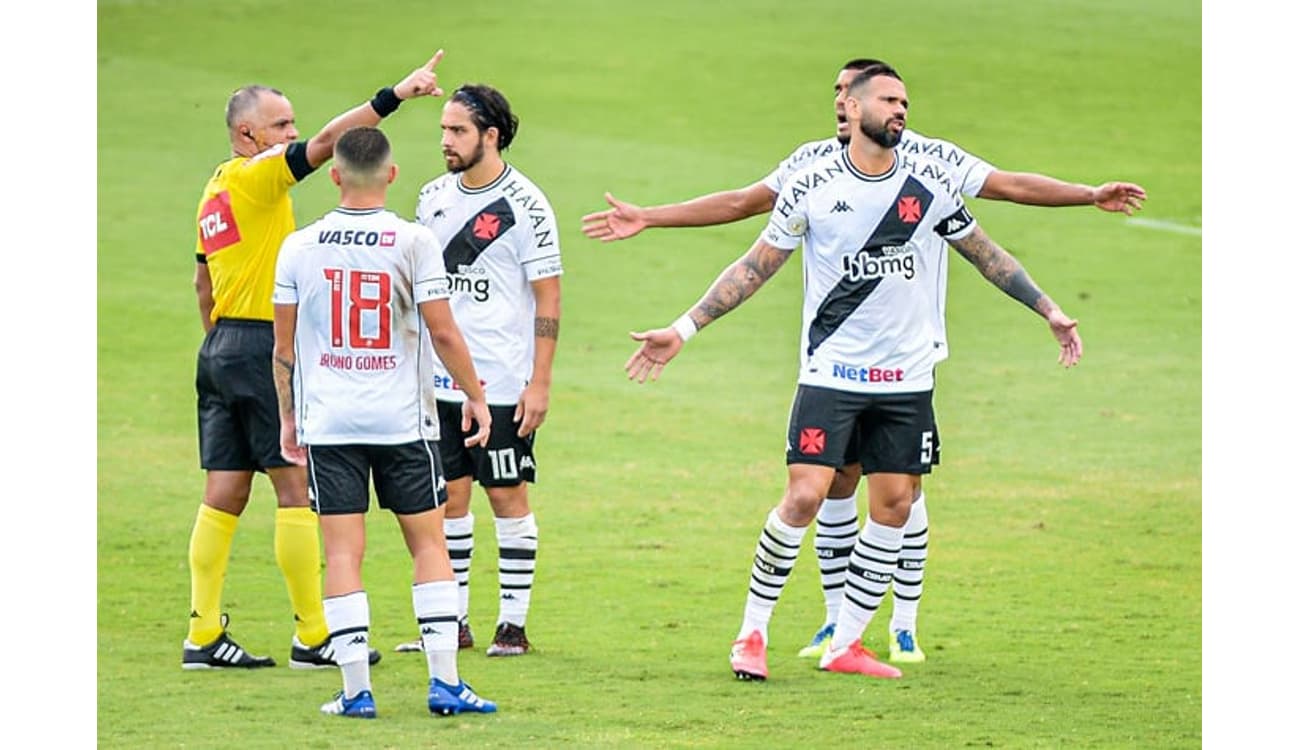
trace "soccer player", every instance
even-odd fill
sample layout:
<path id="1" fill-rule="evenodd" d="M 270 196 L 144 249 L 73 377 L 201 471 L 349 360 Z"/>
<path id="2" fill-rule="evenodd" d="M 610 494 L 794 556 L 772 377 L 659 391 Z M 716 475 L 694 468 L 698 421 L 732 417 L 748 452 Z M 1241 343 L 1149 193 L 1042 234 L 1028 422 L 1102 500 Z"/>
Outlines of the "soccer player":
<path id="1" fill-rule="evenodd" d="M 290 654 L 291 668 L 319 668 L 336 666 L 322 607 L 318 524 L 308 505 L 306 473 L 281 457 L 271 366 L 273 342 L 271 291 L 277 251 L 295 225 L 289 190 L 331 158 L 338 137 L 352 126 L 376 124 L 408 98 L 442 94 L 434 69 L 443 54 L 441 50 L 394 86 L 383 88 L 370 100 L 334 118 L 306 142 L 299 141 L 292 104 L 280 91 L 257 84 L 236 89 L 225 107 L 232 157 L 218 165 L 206 184 L 198 205 L 195 285 L 205 337 L 198 355 L 196 383 L 200 456 L 207 482 L 190 540 L 191 605 L 188 632 L 182 651 L 182 669 L 271 667 L 275 659 L 249 654 L 228 635 L 220 601 L 236 525 L 248 502 L 255 472 L 266 472 L 276 493 L 275 556 L 288 589 L 295 625 Z"/>
<path id="2" fill-rule="evenodd" d="M 536 481 L 535 434 L 547 415 L 561 309 L 559 236 L 550 202 L 533 181 L 503 160 L 502 153 L 515 139 L 519 123 L 504 95 L 491 86 L 470 83 L 457 89 L 443 107 L 441 147 L 448 172 L 422 186 L 415 211 L 418 221 L 432 230 L 442 244 L 452 292 L 451 305 L 484 383 L 494 419 L 492 433 L 485 447 L 462 446 L 456 415 L 464 395 L 462 382 L 442 369 L 434 374 L 443 433 L 440 446 L 448 483 L 446 533 L 460 592 L 460 647 L 473 648 L 473 637 L 468 618 L 469 586 L 474 517 L 470 510 L 472 481 L 483 487 L 494 516 L 499 553 L 497 625 L 487 656 L 521 656 L 531 650 L 525 627 L 530 604 L 538 545 L 538 524 L 529 503 L 527 485 Z M 397 651 L 418 649 L 417 643 L 403 643 Z"/>
<path id="3" fill-rule="evenodd" d="M 313 510 L 319 515 L 325 554 L 325 613 L 344 688 L 320 711 L 352 718 L 376 718 L 368 655 L 370 609 L 361 574 L 371 478 L 379 506 L 395 513 L 413 564 L 412 602 L 428 663 L 427 707 L 434 715 L 496 711 L 496 705 L 477 696 L 457 674 L 457 593 L 442 527 L 445 490 L 436 443 L 439 431 L 433 387 L 433 358 L 424 330 L 445 368 L 466 385 L 458 423 L 466 445 L 480 445 L 488 439 L 491 417 L 464 340 L 450 312 L 448 280 L 436 240 L 429 231 L 384 209 L 387 191 L 397 174 L 388 139 L 375 127 L 357 127 L 339 138 L 330 177 L 341 188 L 338 208 L 286 238 L 277 262 L 274 293 L 274 384 L 279 405 L 280 443 L 285 459 L 307 467 Z"/>
<path id="4" fill-rule="evenodd" d="M 766 679 L 767 626 L 773 609 L 796 560 L 802 540 L 851 444 L 868 478 L 869 516 L 849 558 L 847 587 L 832 643 L 819 662 L 823 669 L 885 677 L 901 677 L 899 669 L 879 662 L 860 645 L 860 634 L 889 587 L 897 564 L 917 478 L 931 470 L 936 449 L 932 394 L 934 369 L 941 357 L 941 330 L 935 318 L 946 241 L 973 264 L 990 282 L 1046 319 L 1060 346 L 1059 362 L 1073 367 L 1083 350 L 1076 323 L 1034 284 L 1022 266 L 979 228 L 961 200 L 958 181 L 938 160 L 901 154 L 895 149 L 904 131 L 908 104 L 905 87 L 893 68 L 874 64 L 861 72 L 847 85 L 845 107 L 851 134 L 847 149 L 821 157 L 787 179 L 766 228 L 747 253 L 722 272 L 703 298 L 669 327 L 632 335 L 643 343 L 625 365 L 630 378 L 656 377 L 692 335 L 746 300 L 803 244 L 805 281 L 799 385 L 792 405 L 787 437 L 788 482 L 781 502 L 768 516 L 757 544 L 742 625 L 731 653 L 731 669 L 741 679 Z"/>
<path id="5" fill-rule="evenodd" d="M 731 222 L 771 211 L 786 178 L 812 160 L 841 151 L 850 140 L 845 111 L 846 87 L 855 75 L 878 60 L 857 59 L 847 62 L 838 73 L 834 87 L 837 134 L 833 137 L 800 145 L 765 178 L 746 187 L 702 196 L 680 203 L 645 208 L 605 195 L 613 208 L 583 216 L 585 235 L 605 242 L 629 238 L 650 227 L 704 226 Z M 965 196 L 1044 206 L 1093 205 L 1104 211 L 1130 214 L 1141 208 L 1147 194 L 1139 184 L 1111 181 L 1096 187 L 1066 182 L 1040 174 L 1003 171 L 950 142 L 931 138 L 908 129 L 903 132 L 897 147 L 900 154 L 930 157 L 944 161 Z M 848 558 L 858 531 L 857 493 L 862 468 L 852 459 L 838 471 L 817 518 L 815 542 L 826 609 L 824 624 L 800 652 L 801 657 L 819 658 L 831 637 L 842 596 Z M 928 516 L 920 478 L 893 587 L 893 610 L 890 626 L 890 661 L 919 662 L 926 658 L 916 639 L 916 626 L 928 548 Z M 946 336 L 940 335 L 942 359 L 947 357 Z M 937 309 L 939 326 L 944 326 L 942 298 Z"/>

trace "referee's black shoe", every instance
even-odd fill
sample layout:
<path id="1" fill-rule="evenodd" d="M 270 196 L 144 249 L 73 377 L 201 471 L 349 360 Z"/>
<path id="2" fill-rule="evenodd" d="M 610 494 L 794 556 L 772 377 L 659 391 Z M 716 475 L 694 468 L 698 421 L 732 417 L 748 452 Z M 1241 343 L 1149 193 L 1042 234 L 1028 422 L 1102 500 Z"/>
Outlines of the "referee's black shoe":
<path id="1" fill-rule="evenodd" d="M 273 658 L 255 656 L 247 652 L 229 636 L 225 629 L 229 617 L 223 613 L 221 617 L 222 632 L 214 641 L 204 646 L 195 645 L 187 639 L 183 642 L 182 669 L 189 670 L 231 668 L 251 668 L 274 667 L 276 664 Z"/>
<path id="2" fill-rule="evenodd" d="M 292 643 L 289 665 L 291 669 L 314 669 L 335 668 L 339 666 L 336 660 L 331 638 L 327 638 L 324 642 L 315 647 L 309 647 L 303 644 L 295 634 Z M 381 655 L 377 650 L 372 648 L 369 652 L 369 662 L 372 666 L 380 661 Z"/>

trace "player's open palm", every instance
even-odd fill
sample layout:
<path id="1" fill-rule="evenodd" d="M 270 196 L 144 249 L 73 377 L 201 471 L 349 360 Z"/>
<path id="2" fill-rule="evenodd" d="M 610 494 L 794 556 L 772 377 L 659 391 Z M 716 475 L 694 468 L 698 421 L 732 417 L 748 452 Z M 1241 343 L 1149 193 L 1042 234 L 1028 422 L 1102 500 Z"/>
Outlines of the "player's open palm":
<path id="1" fill-rule="evenodd" d="M 682 348 L 683 342 L 677 331 L 671 327 L 642 332 L 630 332 L 631 338 L 641 342 L 641 346 L 624 365 L 629 378 L 643 384 L 647 377 L 656 381 L 666 365 Z"/>
<path id="2" fill-rule="evenodd" d="M 1140 185 L 1124 182 L 1108 182 L 1099 187 L 1094 197 L 1094 205 L 1103 210 L 1110 212 L 1121 212 L 1131 216 L 1134 212 L 1141 209 L 1147 196 L 1145 191 Z"/>
<path id="3" fill-rule="evenodd" d="M 619 200 L 607 192 L 604 197 L 612 208 L 604 211 L 592 213 L 583 217 L 583 231 L 586 236 L 606 242 L 629 238 L 641 232 L 647 225 L 643 208 L 639 206 Z"/>
<path id="4" fill-rule="evenodd" d="M 1078 362 L 1082 354 L 1082 343 L 1077 328 L 1077 321 L 1068 317 L 1061 310 L 1057 309 L 1048 314 L 1047 319 L 1054 335 L 1060 345 L 1060 353 L 1058 362 L 1066 367 L 1071 367 Z"/>
<path id="5" fill-rule="evenodd" d="M 544 421 L 549 409 L 549 388 L 544 384 L 534 381 L 529 384 L 524 390 L 517 405 L 514 416 L 514 421 L 519 424 L 517 435 L 522 438 L 534 432 Z"/>
<path id="6" fill-rule="evenodd" d="M 429 61 L 413 71 L 394 87 L 394 92 L 399 98 L 404 100 L 420 96 L 441 96 L 444 92 L 439 86 L 435 69 L 445 53 L 440 48 Z"/>

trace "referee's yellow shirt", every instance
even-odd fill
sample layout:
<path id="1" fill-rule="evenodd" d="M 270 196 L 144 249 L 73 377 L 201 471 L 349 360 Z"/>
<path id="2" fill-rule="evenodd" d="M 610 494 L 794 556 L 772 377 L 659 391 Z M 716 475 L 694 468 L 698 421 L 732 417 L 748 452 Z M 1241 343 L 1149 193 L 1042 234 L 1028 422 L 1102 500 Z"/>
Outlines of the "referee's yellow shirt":
<path id="1" fill-rule="evenodd" d="M 307 163 L 305 144 L 297 143 L 277 145 L 252 157 L 235 157 L 219 165 L 206 184 L 198 207 L 196 254 L 198 262 L 207 264 L 212 283 L 213 322 L 223 317 L 271 321 L 273 317 L 272 297 L 276 260 L 282 241 L 296 229 L 289 189 L 313 170 Z"/>

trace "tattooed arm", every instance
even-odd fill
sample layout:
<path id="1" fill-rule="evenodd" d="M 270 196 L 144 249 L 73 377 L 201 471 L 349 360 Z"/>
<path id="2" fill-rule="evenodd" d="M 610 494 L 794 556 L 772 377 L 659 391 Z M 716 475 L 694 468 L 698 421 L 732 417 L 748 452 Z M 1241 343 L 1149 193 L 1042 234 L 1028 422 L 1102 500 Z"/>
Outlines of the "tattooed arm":
<path id="1" fill-rule="evenodd" d="M 544 422 L 549 408 L 549 395 L 552 379 L 552 366 L 557 345 L 560 316 L 560 276 L 553 276 L 531 282 L 535 303 L 534 357 L 532 376 L 521 396 L 514 415 L 514 420 L 518 425 L 517 436 L 524 437 L 531 433 Z"/>
<path id="2" fill-rule="evenodd" d="M 950 244 L 992 284 L 1046 319 L 1061 348 L 1058 361 L 1067 367 L 1075 365 L 1082 354 L 1082 344 L 1077 329 L 1077 321 L 1069 318 L 1054 301 L 1035 284 L 1019 261 L 993 241 L 980 227 L 976 226 L 972 232 L 958 240 L 949 240 Z"/>
<path id="3" fill-rule="evenodd" d="M 294 341 L 298 309 L 296 304 L 274 304 L 274 331 L 275 339 L 272 362 L 273 377 L 279 409 L 280 423 L 280 442 L 282 455 L 294 464 L 306 465 L 306 449 L 298 443 L 292 386 L 291 381 L 295 363 Z"/>
<path id="4" fill-rule="evenodd" d="M 759 238 L 748 252 L 725 269 L 695 306 L 669 327 L 630 334 L 633 339 L 642 342 L 640 347 L 624 365 L 629 378 L 644 383 L 647 376 L 656 381 L 664 367 L 681 349 L 687 339 L 700 329 L 735 309 L 753 294 L 778 271 L 790 256 L 793 251 L 780 249 Z"/>

